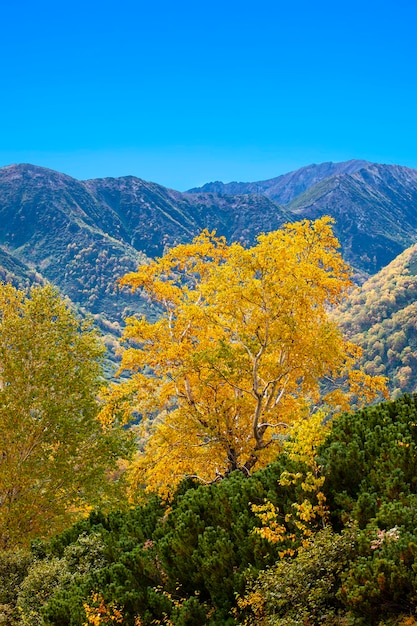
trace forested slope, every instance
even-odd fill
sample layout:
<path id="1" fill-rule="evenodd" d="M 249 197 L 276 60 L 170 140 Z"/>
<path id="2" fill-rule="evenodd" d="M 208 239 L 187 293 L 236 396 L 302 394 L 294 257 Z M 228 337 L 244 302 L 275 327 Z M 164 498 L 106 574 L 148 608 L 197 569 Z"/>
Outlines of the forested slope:
<path id="1" fill-rule="evenodd" d="M 354 289 L 346 301 L 340 307 L 334 315 L 344 331 L 354 342 L 362 347 L 364 351 L 361 361 L 368 374 L 381 374 L 388 377 L 390 390 L 394 398 L 405 392 L 414 392 L 417 388 L 417 383 L 415 374 L 417 366 L 417 245 L 414 245 L 400 255 L 376 275 L 367 280 L 360 288 Z"/>

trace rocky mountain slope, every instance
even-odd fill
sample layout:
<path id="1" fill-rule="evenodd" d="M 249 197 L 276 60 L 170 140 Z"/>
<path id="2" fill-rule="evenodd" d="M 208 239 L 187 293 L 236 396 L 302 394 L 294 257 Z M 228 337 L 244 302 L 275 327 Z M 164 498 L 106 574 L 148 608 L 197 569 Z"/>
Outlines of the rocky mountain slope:
<path id="1" fill-rule="evenodd" d="M 293 219 L 290 213 L 264 196 L 234 195 L 219 196 L 211 193 L 185 194 L 130 176 L 116 179 L 110 178 L 86 181 L 82 183 L 100 204 L 105 214 L 117 217 L 116 237 L 149 256 L 161 255 L 166 245 L 170 246 L 189 241 L 203 229 L 216 230 L 217 234 L 225 236 L 228 241 L 239 240 L 251 244 L 259 233 L 278 228 L 285 222 Z M 115 234 L 115 229 L 111 226 L 111 232 Z"/>
<path id="2" fill-rule="evenodd" d="M 193 193 L 210 192 L 218 194 L 259 194 L 264 195 L 278 203 L 284 205 L 290 202 L 299 195 L 322 180 L 341 174 L 351 174 L 368 165 L 368 162 L 359 160 L 350 160 L 350 161 L 339 163 L 328 162 L 320 164 L 313 164 L 271 179 L 250 183 L 244 183 L 234 182 L 228 183 L 216 182 L 208 183 L 201 187 L 190 189 L 188 193 Z"/>
<path id="3" fill-rule="evenodd" d="M 230 240 L 238 238 L 251 243 L 259 232 L 277 228 L 291 219 L 290 214 L 267 198 L 260 196 L 232 196 L 218 197 L 211 194 L 186 195 L 134 177 L 80 181 L 61 173 L 31 165 L 16 165 L 0 169 L 0 269 L 0 277 L 26 285 L 35 280 L 48 280 L 59 287 L 63 294 L 92 314 L 106 327 L 120 323 L 125 316 L 145 309 L 149 313 L 149 304 L 125 291 L 116 293 L 116 279 L 135 268 L 148 257 L 162 254 L 165 246 L 190 240 L 204 228 L 215 229 Z"/>
<path id="4" fill-rule="evenodd" d="M 327 214 L 332 215 L 336 220 L 335 231 L 341 243 L 344 256 L 363 276 L 370 275 L 378 271 L 408 246 L 417 241 L 417 171 L 405 167 L 374 164 L 363 161 L 350 161 L 343 163 L 327 163 L 312 165 L 276 178 L 255 183 L 208 183 L 200 189 L 193 189 L 189 192 L 210 191 L 221 193 L 248 193 L 264 195 L 278 202 L 292 214 L 292 219 L 315 219 Z"/>
<path id="5" fill-rule="evenodd" d="M 114 299 L 115 279 L 127 271 L 132 271 L 145 256 L 114 237 L 109 227 L 113 216 L 109 217 L 84 184 L 65 175 L 33 166 L 20 165 L 0 169 L 0 250 L 10 258 L 30 277 L 34 272 L 58 286 L 62 292 L 79 305 L 94 314 L 102 314 L 112 321 L 121 320 L 121 311 L 133 299 L 125 292 Z"/>
<path id="6" fill-rule="evenodd" d="M 330 213 L 336 220 L 335 231 L 342 245 L 345 257 L 355 266 L 368 274 L 373 274 L 387 264 L 408 246 L 417 241 L 417 170 L 397 166 L 370 164 L 352 174 L 340 174 L 324 180 L 311 187 L 285 207 L 298 219 L 303 218 L 314 219 Z"/>

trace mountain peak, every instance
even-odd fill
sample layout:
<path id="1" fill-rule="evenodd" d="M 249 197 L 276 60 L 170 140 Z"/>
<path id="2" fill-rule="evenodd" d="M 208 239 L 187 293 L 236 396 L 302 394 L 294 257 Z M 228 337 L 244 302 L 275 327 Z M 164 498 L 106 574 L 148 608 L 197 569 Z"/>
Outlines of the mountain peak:
<path id="1" fill-rule="evenodd" d="M 297 196 L 322 180 L 341 174 L 352 174 L 371 165 L 365 160 L 350 160 L 338 163 L 328 162 L 317 164 L 311 164 L 285 174 L 273 178 L 255 182 L 244 183 L 238 182 L 223 183 L 218 181 L 206 184 L 201 187 L 191 189 L 186 193 L 204 193 L 208 192 L 227 195 L 250 194 L 258 194 L 263 195 L 282 205 L 288 204 Z"/>
<path id="2" fill-rule="evenodd" d="M 52 169 L 39 166 L 27 163 L 21 163 L 19 164 L 13 164 L 0 168 L 0 176 L 3 181 L 8 179 L 11 180 L 15 180 L 22 179 L 26 181 L 34 181 L 37 179 L 43 182 L 46 180 L 57 182 L 63 182 L 68 183 L 69 181 L 76 182 L 80 182 L 66 174 L 57 171 Z"/>

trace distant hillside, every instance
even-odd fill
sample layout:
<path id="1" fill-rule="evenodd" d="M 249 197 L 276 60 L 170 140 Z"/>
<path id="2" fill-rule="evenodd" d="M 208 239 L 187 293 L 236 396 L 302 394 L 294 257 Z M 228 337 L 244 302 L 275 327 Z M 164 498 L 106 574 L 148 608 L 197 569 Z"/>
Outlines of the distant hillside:
<path id="1" fill-rule="evenodd" d="M 27 288 L 34 284 L 44 284 L 45 281 L 41 274 L 16 258 L 0 247 L 0 281 L 10 283 L 19 288 Z"/>
<path id="2" fill-rule="evenodd" d="M 116 216 L 120 224 L 117 228 L 117 235 L 112 229 L 112 234 L 150 257 L 163 254 L 164 248 L 189 241 L 206 228 L 226 237 L 228 241 L 239 240 L 250 245 L 259 233 L 279 228 L 283 223 L 292 219 L 290 213 L 267 198 L 262 196 L 233 195 L 219 196 L 211 193 L 185 194 L 130 176 L 115 179 L 111 178 L 85 181 L 85 186 L 101 206 L 104 212 Z"/>
<path id="3" fill-rule="evenodd" d="M 341 243 L 344 256 L 358 272 L 358 277 L 374 274 L 417 240 L 417 171 L 405 167 L 373 164 L 363 161 L 350 161 L 342 163 L 324 163 L 320 165 L 312 165 L 273 179 L 252 183 L 207 183 L 200 190 L 222 193 L 248 193 L 264 195 L 280 203 L 292 214 L 292 219 L 315 219 L 326 214 L 331 215 L 336 219 L 335 232 Z M 199 189 L 192 189 L 193 194 Z"/>
<path id="4" fill-rule="evenodd" d="M 403 392 L 417 392 L 417 243 L 400 255 L 386 267 L 363 284 L 361 288 L 356 289 L 336 313 L 336 319 L 348 336 L 364 349 L 362 363 L 369 374 L 381 374 L 390 378 L 390 390 L 395 398 Z"/>
<path id="5" fill-rule="evenodd" d="M 313 164 L 280 176 L 271 179 L 250 183 L 242 183 L 236 182 L 226 183 L 218 182 L 208 183 L 201 187 L 189 190 L 189 193 L 193 193 L 210 192 L 218 194 L 262 194 L 280 204 L 285 205 L 302 193 L 322 180 L 341 174 L 351 174 L 368 165 L 367 161 L 354 160 L 340 163 L 327 162 L 318 165 Z"/>
<path id="6" fill-rule="evenodd" d="M 60 173 L 33 166 L 20 165 L 0 169 L 0 249 L 14 259 L 15 263 L 40 273 L 43 277 L 59 287 L 63 294 L 91 313 L 102 315 L 113 321 L 120 321 L 123 308 L 132 306 L 132 296 L 127 293 L 114 297 L 115 279 L 128 271 L 132 271 L 145 256 L 119 241 L 106 230 L 114 227 L 111 218 L 88 191 L 84 184 Z"/>
<path id="7" fill-rule="evenodd" d="M 125 316 L 137 312 L 152 313 L 152 306 L 126 290 L 116 293 L 116 280 L 135 268 L 148 257 L 163 254 L 165 246 L 189 241 L 204 228 L 215 229 L 230 240 L 238 239 L 250 244 L 259 232 L 277 228 L 290 219 L 290 214 L 268 199 L 260 196 L 216 197 L 212 194 L 187 195 L 132 177 L 84 181 L 79 181 L 61 173 L 31 165 L 16 165 L 0 169 L 0 277 L 27 286 L 37 273 L 54 284 L 77 305 L 96 316 L 98 322 L 115 332 Z"/>
<path id="8" fill-rule="evenodd" d="M 330 213 L 336 220 L 335 231 L 342 245 L 345 257 L 349 260 L 355 260 L 354 265 L 369 274 L 373 274 L 387 264 L 407 247 L 417 241 L 417 170 L 396 166 L 370 164 L 351 175 L 338 175 L 322 181 L 299 196 L 285 207 L 298 219 L 303 218 L 314 219 Z"/>

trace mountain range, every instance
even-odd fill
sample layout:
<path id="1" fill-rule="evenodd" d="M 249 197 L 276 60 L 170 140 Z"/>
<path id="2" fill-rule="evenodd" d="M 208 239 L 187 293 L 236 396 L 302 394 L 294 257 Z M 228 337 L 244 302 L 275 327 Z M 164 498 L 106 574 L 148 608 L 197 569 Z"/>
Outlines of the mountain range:
<path id="1" fill-rule="evenodd" d="M 263 195 L 282 205 L 288 204 L 299 195 L 322 180 L 341 174 L 352 174 L 371 164 L 366 161 L 358 160 L 351 160 L 346 162 L 338 163 L 327 162 L 317 165 L 313 164 L 274 178 L 262 181 L 247 183 L 232 182 L 226 184 L 219 181 L 207 183 L 203 187 L 190 189 L 189 193 L 207 192 L 211 193 L 233 195 L 250 194 Z"/>
<path id="2" fill-rule="evenodd" d="M 314 219 L 326 214 L 333 216 L 343 256 L 354 268 L 359 284 L 378 272 L 417 240 L 417 170 L 395 165 L 384 165 L 358 161 L 311 165 L 275 178 L 252 183 L 210 183 L 183 193 L 131 176 L 80 181 L 58 172 L 28 164 L 11 165 L 0 169 L 0 279 L 26 286 L 34 282 L 50 281 L 83 310 L 92 314 L 106 333 L 117 334 L 124 317 L 136 312 L 157 313 L 148 302 L 135 295 L 117 289 L 116 280 L 148 258 L 161 255 L 166 247 L 189 241 L 203 229 L 215 230 L 229 240 L 252 244 L 258 234 L 279 228 L 283 223 L 307 218 Z"/>

